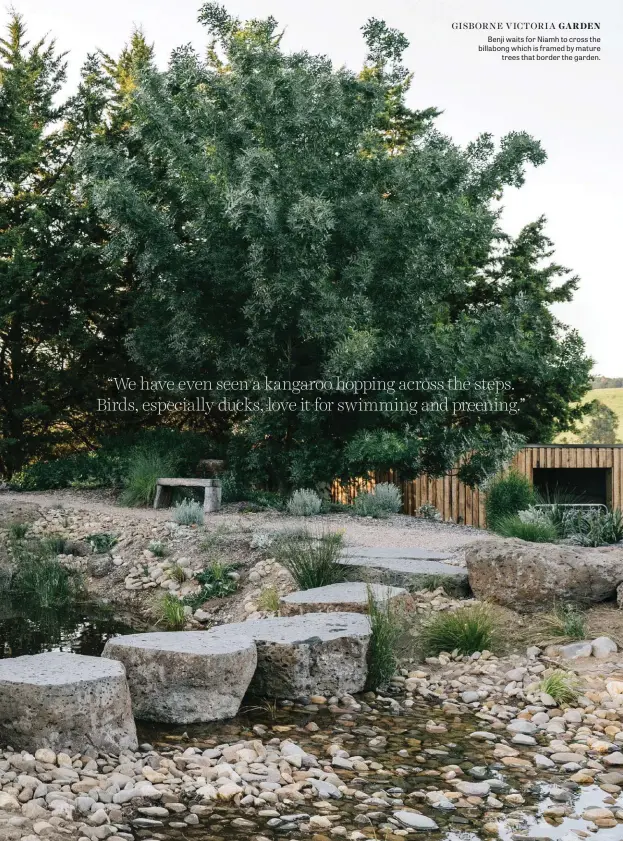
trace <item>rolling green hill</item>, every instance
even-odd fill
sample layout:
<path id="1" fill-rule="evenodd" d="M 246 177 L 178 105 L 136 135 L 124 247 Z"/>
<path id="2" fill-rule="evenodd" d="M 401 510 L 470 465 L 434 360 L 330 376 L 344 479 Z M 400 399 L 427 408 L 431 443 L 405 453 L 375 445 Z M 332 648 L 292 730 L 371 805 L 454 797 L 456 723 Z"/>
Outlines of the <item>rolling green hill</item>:
<path id="1" fill-rule="evenodd" d="M 617 437 L 619 441 L 623 442 L 623 388 L 606 388 L 602 389 L 595 389 L 588 392 L 583 402 L 589 402 L 594 399 L 598 399 L 614 411 L 616 412 L 619 422 Z M 564 433 L 555 439 L 555 443 L 578 443 L 578 436 L 570 433 Z"/>

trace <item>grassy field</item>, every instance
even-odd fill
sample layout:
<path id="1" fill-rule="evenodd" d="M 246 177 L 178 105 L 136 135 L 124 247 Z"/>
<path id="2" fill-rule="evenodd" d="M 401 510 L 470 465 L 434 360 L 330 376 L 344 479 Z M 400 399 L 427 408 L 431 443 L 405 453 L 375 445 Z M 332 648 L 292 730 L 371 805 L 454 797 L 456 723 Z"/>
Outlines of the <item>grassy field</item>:
<path id="1" fill-rule="evenodd" d="M 594 399 L 599 400 L 616 412 L 619 422 L 617 437 L 618 441 L 623 441 L 623 388 L 607 388 L 605 389 L 596 389 L 588 392 L 583 402 L 589 402 Z M 564 441 L 568 443 L 578 443 L 578 437 L 570 433 L 565 433 L 556 438 L 556 442 L 560 443 Z"/>

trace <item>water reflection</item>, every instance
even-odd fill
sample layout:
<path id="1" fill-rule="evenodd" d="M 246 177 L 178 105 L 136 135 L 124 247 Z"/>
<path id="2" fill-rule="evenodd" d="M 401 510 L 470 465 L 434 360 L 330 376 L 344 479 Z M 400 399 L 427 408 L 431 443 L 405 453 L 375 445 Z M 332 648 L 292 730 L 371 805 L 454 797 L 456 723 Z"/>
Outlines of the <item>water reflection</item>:
<path id="1" fill-rule="evenodd" d="M 5 596 L 0 599 L 0 658 L 35 654 L 46 651 L 65 651 L 86 655 L 99 656 L 107 640 L 114 635 L 130 633 L 134 630 L 128 624 L 118 619 L 111 610 L 105 607 L 88 603 L 67 605 L 60 608 L 43 608 L 36 600 Z"/>

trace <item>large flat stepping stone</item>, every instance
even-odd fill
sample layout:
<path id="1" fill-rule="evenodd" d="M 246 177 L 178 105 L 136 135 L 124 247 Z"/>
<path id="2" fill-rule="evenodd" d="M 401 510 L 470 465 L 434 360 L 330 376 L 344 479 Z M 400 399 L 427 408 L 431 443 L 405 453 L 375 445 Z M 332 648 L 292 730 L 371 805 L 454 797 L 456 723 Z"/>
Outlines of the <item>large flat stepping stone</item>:
<path id="1" fill-rule="evenodd" d="M 177 723 L 207 722 L 232 717 L 236 715 L 255 671 L 257 662 L 256 647 L 251 635 L 242 633 L 231 634 L 225 630 L 226 625 L 206 631 L 144 633 L 115 637 L 106 643 L 102 657 L 120 661 L 125 666 L 135 715 L 140 719 Z"/>
<path id="2" fill-rule="evenodd" d="M 315 612 L 351 612 L 366 613 L 368 609 L 368 590 L 376 602 L 385 604 L 389 602 L 406 598 L 408 594 L 407 589 L 372 583 L 368 584 L 363 582 L 344 582 L 292 593 L 280 598 L 282 614 L 287 616 Z"/>
<path id="3" fill-rule="evenodd" d="M 368 618 L 359 613 L 311 613 L 303 616 L 283 617 L 219 626 L 231 634 L 251 635 L 256 642 L 258 657 L 257 670 L 249 688 L 250 694 L 260 697 L 291 699 L 317 694 L 329 696 L 363 691 L 367 675 L 366 659 L 371 632 Z"/>
<path id="4" fill-rule="evenodd" d="M 444 563 L 435 557 L 448 558 L 449 554 L 420 549 L 395 549 L 383 548 L 363 549 L 353 548 L 344 552 L 340 562 L 346 569 L 346 577 L 355 581 L 373 582 L 402 587 L 412 590 L 438 582 L 450 592 L 461 593 L 469 593 L 467 569 Z"/>
<path id="5" fill-rule="evenodd" d="M 452 557 L 452 553 L 448 551 L 431 550 L 415 547 L 404 547 L 400 548 L 388 547 L 348 547 L 343 550 L 344 555 L 351 557 L 374 558 L 385 559 L 389 560 L 394 559 L 431 560 L 443 561 Z"/>
<path id="6" fill-rule="evenodd" d="M 51 652 L 0 660 L 0 745 L 10 744 L 14 748 L 33 752 L 43 747 L 70 754 L 83 753 L 90 747 L 111 754 L 137 749 L 138 743 L 125 670 L 121 663 L 100 658 L 60 652 Z"/>

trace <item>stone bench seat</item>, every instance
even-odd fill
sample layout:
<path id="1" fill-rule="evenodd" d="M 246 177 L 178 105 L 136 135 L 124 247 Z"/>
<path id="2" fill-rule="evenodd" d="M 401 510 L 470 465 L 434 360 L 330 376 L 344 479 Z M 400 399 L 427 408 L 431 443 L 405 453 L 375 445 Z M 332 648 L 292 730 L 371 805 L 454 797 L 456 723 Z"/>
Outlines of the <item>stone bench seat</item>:
<path id="1" fill-rule="evenodd" d="M 90 748 L 113 754 L 137 749 L 138 743 L 124 667 L 121 663 L 94 657 L 61 652 L 50 652 L 0 660 L 0 744 L 9 744 L 19 750 L 33 751 L 44 747 L 71 755 L 84 752 Z"/>
<path id="2" fill-rule="evenodd" d="M 222 489 L 219 480 L 214 478 L 205 479 L 197 478 L 158 478 L 156 485 L 156 492 L 154 502 L 154 509 L 170 507 L 172 495 L 172 489 L 176 487 L 189 488 L 204 488 L 204 502 L 203 507 L 205 513 L 212 513 L 220 509 Z"/>
<path id="3" fill-rule="evenodd" d="M 367 654 L 371 633 L 368 617 L 358 613 L 310 613 L 303 616 L 282 617 L 229 624 L 220 628 L 230 635 L 242 634 L 253 638 L 257 647 L 257 669 L 249 687 L 249 693 L 254 696 L 282 699 L 294 699 L 316 694 L 339 696 L 362 691 L 367 677 Z"/>
<path id="4" fill-rule="evenodd" d="M 257 661 L 256 647 L 251 635 L 227 632 L 227 625 L 204 631 L 190 631 L 145 633 L 114 637 L 106 643 L 102 657 L 121 661 L 126 669 L 135 716 L 139 719 L 178 723 L 206 722 L 235 716 L 255 671 Z"/>
<path id="5" fill-rule="evenodd" d="M 359 582 L 343 582 L 288 594 L 280 599 L 282 614 L 288 616 L 313 612 L 348 612 L 367 613 L 369 592 L 377 603 L 384 604 L 406 598 L 408 594 L 407 589 L 380 584 Z"/>

